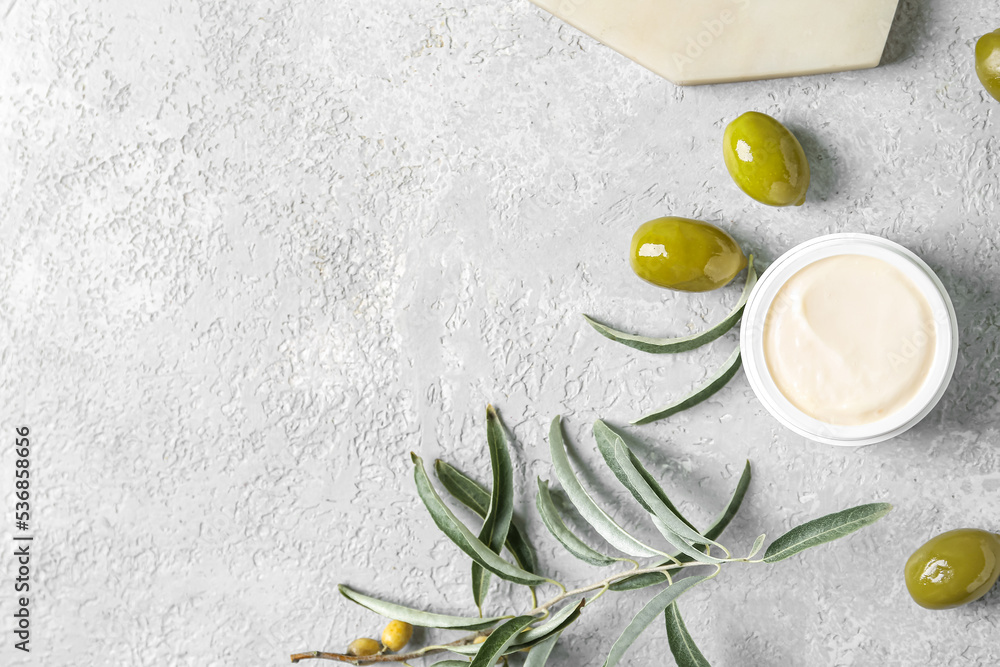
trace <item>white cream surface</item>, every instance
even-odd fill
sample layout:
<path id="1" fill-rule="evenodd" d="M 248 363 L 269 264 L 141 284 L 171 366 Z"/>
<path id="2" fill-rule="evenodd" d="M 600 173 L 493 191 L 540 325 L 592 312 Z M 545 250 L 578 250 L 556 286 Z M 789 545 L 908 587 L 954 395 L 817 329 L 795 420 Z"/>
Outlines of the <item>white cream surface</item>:
<path id="1" fill-rule="evenodd" d="M 764 331 L 764 353 L 770 375 L 783 395 L 800 410 L 819 421 L 839 425 L 860 425 L 875 422 L 901 409 L 917 394 L 933 363 L 936 334 L 931 308 L 914 283 L 899 270 L 883 260 L 861 255 L 841 255 L 823 259 L 804 267 L 781 287 L 766 317 Z"/>

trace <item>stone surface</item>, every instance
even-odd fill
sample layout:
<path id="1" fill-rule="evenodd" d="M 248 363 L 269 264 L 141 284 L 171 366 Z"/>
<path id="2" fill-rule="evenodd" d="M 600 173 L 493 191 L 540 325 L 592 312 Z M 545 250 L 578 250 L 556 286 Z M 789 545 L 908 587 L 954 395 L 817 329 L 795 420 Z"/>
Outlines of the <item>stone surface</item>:
<path id="1" fill-rule="evenodd" d="M 532 0 L 536 4 L 678 85 L 742 81 L 870 68 L 878 66 L 899 0 L 697 0 Z"/>
<path id="2" fill-rule="evenodd" d="M 732 349 L 735 333 L 699 352 L 655 359 L 616 346 L 585 328 L 580 312 L 657 335 L 706 327 L 736 300 L 740 287 L 694 296 L 656 290 L 632 277 L 625 257 L 631 233 L 641 221 L 668 214 L 716 220 L 767 261 L 799 242 L 832 231 L 867 231 L 903 242 L 937 269 L 956 302 L 963 342 L 956 378 L 941 405 L 915 430 L 889 443 L 855 451 L 811 445 L 771 421 L 741 376 L 708 403 L 662 423 L 630 430 L 649 447 L 643 454 L 695 520 L 704 523 L 721 507 L 748 456 L 757 474 L 745 507 L 725 538 L 737 551 L 811 517 L 864 501 L 892 501 L 891 517 L 860 534 L 775 566 L 732 567 L 684 601 L 686 621 L 713 665 L 991 666 L 1000 663 L 1000 591 L 965 609 L 932 614 L 909 602 L 900 573 L 907 554 L 933 533 L 964 526 L 999 530 L 1000 463 L 998 167 L 1000 108 L 978 85 L 971 56 L 976 36 L 997 27 L 996 11 L 972 0 L 902 0 L 881 68 L 862 72 L 699 88 L 677 88 L 524 1 L 347 0 L 21 2 L 0 5 L 0 401 L 1 406 L 0 665 L 281 666 L 295 650 L 343 648 L 354 636 L 378 634 L 382 622 L 335 595 L 337 582 L 445 612 L 473 613 L 467 561 L 435 531 L 415 497 L 408 452 L 446 459 L 485 480 L 484 406 L 495 403 L 516 437 L 517 510 L 547 573 L 577 584 L 599 575 L 555 546 L 533 511 L 534 477 L 553 477 L 544 447 L 548 421 L 563 413 L 578 463 L 600 470 L 588 425 L 599 416 L 618 424 L 686 390 Z M 797 133 L 813 165 L 814 182 L 807 205 L 794 210 L 767 209 L 746 198 L 728 179 L 719 146 L 725 123 L 750 108 L 775 115 Z M 12 650 L 13 428 L 32 428 L 36 547 L 32 654 Z M 645 595 L 608 595 L 588 610 L 556 652 L 555 665 L 596 665 Z M 655 535 L 611 477 L 597 471 L 584 477 L 596 496 L 650 540 Z M 656 624 L 626 658 L 631 665 L 662 664 L 667 638 Z M 497 584 L 488 607 L 524 609 L 526 595 Z M 421 644 L 445 634 L 417 632 Z"/>

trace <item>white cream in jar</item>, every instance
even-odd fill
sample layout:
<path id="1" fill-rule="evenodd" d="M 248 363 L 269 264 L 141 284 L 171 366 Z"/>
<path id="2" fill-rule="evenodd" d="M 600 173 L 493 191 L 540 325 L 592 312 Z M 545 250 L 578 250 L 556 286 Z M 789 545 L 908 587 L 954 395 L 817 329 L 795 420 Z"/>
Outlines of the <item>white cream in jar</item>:
<path id="1" fill-rule="evenodd" d="M 919 289 L 904 273 L 886 261 L 866 255 L 845 254 L 831 256 L 809 264 L 788 279 L 772 301 L 764 323 L 763 350 L 767 368 L 777 388 L 792 405 L 818 421 L 835 425 L 862 425 L 878 421 L 900 410 L 918 394 L 930 371 L 935 357 L 935 325 L 931 307 Z"/>

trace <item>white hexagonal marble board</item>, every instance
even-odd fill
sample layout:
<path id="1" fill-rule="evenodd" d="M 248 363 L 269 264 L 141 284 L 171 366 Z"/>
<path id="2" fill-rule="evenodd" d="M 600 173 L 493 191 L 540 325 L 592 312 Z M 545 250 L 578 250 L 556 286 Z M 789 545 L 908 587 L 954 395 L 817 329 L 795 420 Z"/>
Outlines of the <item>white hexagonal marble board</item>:
<path id="1" fill-rule="evenodd" d="M 677 84 L 691 85 L 794 76 L 874 67 L 878 66 L 899 0 L 533 0 L 535 4 L 638 63 Z"/>

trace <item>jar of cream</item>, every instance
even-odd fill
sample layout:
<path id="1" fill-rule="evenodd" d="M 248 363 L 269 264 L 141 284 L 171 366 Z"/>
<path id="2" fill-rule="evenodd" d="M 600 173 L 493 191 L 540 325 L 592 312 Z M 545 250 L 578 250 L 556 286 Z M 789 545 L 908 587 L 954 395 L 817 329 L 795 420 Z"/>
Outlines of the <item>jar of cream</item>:
<path id="1" fill-rule="evenodd" d="M 941 399 L 954 372 L 958 348 L 957 318 L 951 301 L 939 278 L 918 256 L 894 242 L 866 234 L 834 234 L 813 239 L 786 252 L 766 270 L 748 299 L 740 329 L 744 367 L 752 389 L 770 413 L 783 425 L 812 440 L 833 445 L 856 446 L 876 443 L 903 433 L 925 417 Z"/>

